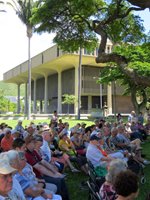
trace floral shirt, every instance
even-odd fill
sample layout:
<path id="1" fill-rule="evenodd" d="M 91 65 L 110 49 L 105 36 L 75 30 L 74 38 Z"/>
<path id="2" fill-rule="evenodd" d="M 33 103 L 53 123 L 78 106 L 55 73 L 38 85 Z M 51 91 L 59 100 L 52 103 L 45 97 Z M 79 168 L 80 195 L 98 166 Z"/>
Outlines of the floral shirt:
<path id="1" fill-rule="evenodd" d="M 101 187 L 99 192 L 100 196 L 102 199 L 103 200 L 116 200 L 117 199 L 117 195 L 112 185 L 110 185 L 105 182 Z"/>

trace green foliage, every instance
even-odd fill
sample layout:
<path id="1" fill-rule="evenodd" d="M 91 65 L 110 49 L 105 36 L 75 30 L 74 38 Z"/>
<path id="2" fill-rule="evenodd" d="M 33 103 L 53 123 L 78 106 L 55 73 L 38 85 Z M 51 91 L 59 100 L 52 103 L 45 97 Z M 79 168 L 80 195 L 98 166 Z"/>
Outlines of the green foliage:
<path id="1" fill-rule="evenodd" d="M 10 111 L 14 112 L 16 109 L 16 104 L 11 102 L 9 102 L 11 101 L 4 96 L 4 91 L 2 90 L 0 90 L 0 112 L 4 113 L 2 112 L 9 112 L 7 111 L 11 112 Z"/>
<path id="2" fill-rule="evenodd" d="M 16 13 L 23 23 L 27 26 L 28 26 L 30 25 L 32 28 L 33 24 L 31 20 L 33 8 L 37 6 L 38 4 L 36 0 L 36 2 L 33 0 L 17 0 L 18 5 L 14 8 L 16 11 Z"/>
<path id="3" fill-rule="evenodd" d="M 0 81 L 0 87 L 3 92 L 4 96 L 17 96 L 17 85 L 12 83 L 6 83 L 2 81 Z M 20 87 L 20 95 L 23 96 L 25 95 L 25 88 L 23 83 Z"/>
<path id="4" fill-rule="evenodd" d="M 33 8 L 32 16 L 31 20 L 33 24 L 37 24 L 35 31 L 39 32 L 55 32 L 56 34 L 54 40 L 63 50 L 70 51 L 77 51 L 79 47 L 84 47 L 92 51 L 96 46 L 98 40 L 96 33 L 100 34 L 101 27 L 107 35 L 109 39 L 113 40 L 113 43 L 117 43 L 121 41 L 128 42 L 138 42 L 145 37 L 143 33 L 144 29 L 142 22 L 139 16 L 134 16 L 133 12 L 126 13 L 130 6 L 125 0 L 119 1 L 122 2 L 118 4 L 119 0 L 113 0 L 109 1 L 105 0 L 59 0 L 43 0 L 39 2 L 38 6 Z M 95 25 L 92 23 L 96 21 L 98 22 Z M 96 31 L 97 27 L 99 27 L 99 32 Z"/>
<path id="5" fill-rule="evenodd" d="M 145 76 L 145 78 L 150 76 L 150 59 L 149 55 L 150 55 L 149 43 L 142 45 L 138 45 L 124 44 L 114 47 L 113 51 L 118 54 L 124 56 L 128 59 L 128 63 L 129 63 L 127 67 L 134 70 L 136 73 L 142 76 Z M 101 74 L 101 78 L 98 80 L 102 83 L 108 83 L 112 81 L 119 80 L 121 81 L 123 85 L 127 85 L 131 83 L 132 79 L 131 81 L 126 74 L 122 72 L 122 70 L 114 63 L 108 63 L 109 67 L 104 68 Z"/>
<path id="6" fill-rule="evenodd" d="M 81 0 L 80 1 L 70 0 L 69 1 L 63 0 L 53 1 L 55 0 L 52 0 L 48 1 L 43 1 L 39 6 L 39 7 L 34 9 L 34 13 L 32 19 L 34 23 L 40 23 L 40 24 L 36 29 L 36 31 L 41 32 L 46 31 L 51 32 L 55 32 L 57 33 L 55 39 L 54 37 L 54 42 L 56 42 L 61 48 L 62 49 L 68 51 L 76 51 L 81 47 L 85 47 L 91 51 L 96 47 L 97 43 L 97 39 L 95 33 L 90 30 L 90 17 L 95 11 L 95 7 L 94 5 L 98 2 L 95 0 L 89 0 L 85 1 Z M 91 6 L 88 5 L 90 4 Z"/>
<path id="7" fill-rule="evenodd" d="M 64 94 L 63 96 L 64 100 L 63 100 L 62 104 L 70 104 L 68 105 L 73 104 L 74 104 L 76 100 L 76 97 L 74 95 Z"/>

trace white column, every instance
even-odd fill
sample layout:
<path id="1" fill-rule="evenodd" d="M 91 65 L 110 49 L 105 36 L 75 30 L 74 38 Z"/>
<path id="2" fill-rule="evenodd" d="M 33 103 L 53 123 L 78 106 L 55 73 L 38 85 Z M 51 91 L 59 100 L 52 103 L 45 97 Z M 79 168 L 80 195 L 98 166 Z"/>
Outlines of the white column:
<path id="1" fill-rule="evenodd" d="M 48 101 L 48 76 L 45 75 L 45 85 L 44 98 L 44 113 L 47 113 Z"/>
<path id="2" fill-rule="evenodd" d="M 88 112 L 89 114 L 92 108 L 92 96 L 90 95 L 88 95 Z"/>
<path id="3" fill-rule="evenodd" d="M 37 112 L 37 108 L 36 95 L 36 79 L 34 79 L 34 89 L 33 93 L 34 91 L 33 98 L 33 113 L 36 113 Z"/>
<path id="4" fill-rule="evenodd" d="M 78 97 L 78 66 L 75 66 L 75 87 L 74 85 L 75 89 L 75 95 L 74 93 L 75 97 Z M 76 99 L 74 106 L 74 112 L 77 116 L 78 112 L 78 102 Z"/>
<path id="5" fill-rule="evenodd" d="M 57 111 L 60 115 L 62 112 L 62 89 L 61 76 L 61 71 L 58 71 L 58 94 L 57 107 Z"/>
<path id="6" fill-rule="evenodd" d="M 20 111 L 20 84 L 16 85 L 18 86 L 18 90 L 17 103 L 17 112 L 19 115 Z"/>
<path id="7" fill-rule="evenodd" d="M 107 104 L 108 110 L 107 114 L 112 114 L 112 84 L 110 84 L 112 83 L 108 84 L 107 89 Z"/>
<path id="8" fill-rule="evenodd" d="M 24 106 L 24 113 L 27 114 L 28 105 L 27 102 L 27 83 L 25 83 L 25 93 Z"/>

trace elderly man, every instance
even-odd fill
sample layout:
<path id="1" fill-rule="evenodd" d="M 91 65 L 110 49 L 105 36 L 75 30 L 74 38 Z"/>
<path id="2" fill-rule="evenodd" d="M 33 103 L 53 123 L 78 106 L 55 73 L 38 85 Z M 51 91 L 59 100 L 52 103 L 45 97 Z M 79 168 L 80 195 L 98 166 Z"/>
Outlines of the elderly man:
<path id="1" fill-rule="evenodd" d="M 41 147 L 40 147 L 42 152 L 44 156 L 44 159 L 49 162 L 53 162 L 52 163 L 54 162 L 56 165 L 57 167 L 57 163 L 59 164 L 63 163 L 66 167 L 68 165 L 70 168 L 72 172 L 78 172 L 80 171 L 76 169 L 72 164 L 69 159 L 69 156 L 66 154 L 61 154 L 63 155 L 58 157 L 54 157 L 51 155 L 51 151 L 49 145 L 48 145 L 51 141 L 51 136 L 49 132 L 47 131 L 43 131 L 42 135 L 43 139 L 43 143 Z M 56 149 L 56 154 L 57 152 L 61 153 L 57 150 Z"/>
<path id="2" fill-rule="evenodd" d="M 29 200 L 42 200 L 50 198 L 50 199 L 57 200 L 61 200 L 61 197 L 57 195 L 52 194 L 52 192 L 43 188 L 44 185 L 43 182 L 39 182 L 36 178 L 31 166 L 30 165 L 26 163 L 26 158 L 25 160 L 24 152 L 18 152 L 14 150 L 11 150 L 3 154 L 3 156 L 6 160 L 7 159 L 11 166 L 18 170 L 19 171 L 15 174 L 14 179 L 15 177 L 20 184 L 20 185 L 16 187 L 16 185 L 15 184 L 15 188 L 18 189 L 19 192 L 23 190 L 24 194 L 25 194 L 25 198 L 19 198 L 20 200 L 24 199 Z M 20 186 L 21 184 L 21 188 L 17 188 Z"/>
<path id="3" fill-rule="evenodd" d="M 34 149 L 35 147 L 35 139 L 31 136 L 27 136 L 25 140 L 26 146 L 26 150 L 25 155 L 28 163 L 32 166 L 37 178 L 44 178 L 46 182 L 52 183 L 56 185 L 58 190 L 58 194 L 62 194 L 61 195 L 63 199 L 64 200 L 68 200 L 69 198 L 67 189 L 66 184 L 64 178 L 64 176 L 56 171 L 56 170 L 52 168 L 50 164 L 43 159 L 42 158 Z"/>
<path id="4" fill-rule="evenodd" d="M 18 139 L 14 140 L 13 145 L 13 149 L 14 149 L 19 152 L 25 152 L 25 141 L 21 138 L 16 138 Z M 54 193 L 56 193 L 57 189 L 56 185 L 54 184 L 48 183 L 43 180 L 45 179 L 38 179 L 39 182 L 43 182 L 45 186 L 46 189 L 52 191 Z M 27 163 L 26 170 L 28 167 L 28 170 L 33 171 L 33 170 L 32 166 Z"/>
<path id="5" fill-rule="evenodd" d="M 18 196 L 13 189 L 13 173 L 16 172 L 16 169 L 11 167 L 9 164 L 10 163 L 6 160 L 1 158 L 0 161 L 0 199 L 2 200 L 6 199 L 13 200 L 19 200 Z"/>
<path id="6" fill-rule="evenodd" d="M 103 154 L 100 148 L 103 143 L 103 138 L 98 136 L 99 135 L 93 134 L 95 135 L 91 135 L 90 140 L 90 142 L 88 146 L 86 154 L 87 160 L 91 162 L 95 169 L 96 168 L 101 168 L 101 167 L 105 168 L 112 159 L 112 158 L 108 156 L 108 157 Z"/>

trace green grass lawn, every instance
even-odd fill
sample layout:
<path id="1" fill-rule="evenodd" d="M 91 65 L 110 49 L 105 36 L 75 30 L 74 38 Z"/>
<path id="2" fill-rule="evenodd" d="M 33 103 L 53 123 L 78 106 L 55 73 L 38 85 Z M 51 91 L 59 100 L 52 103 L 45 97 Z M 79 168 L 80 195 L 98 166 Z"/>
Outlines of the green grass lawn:
<path id="1" fill-rule="evenodd" d="M 88 177 L 81 173 L 72 173 L 68 171 L 67 172 L 68 176 L 67 177 L 67 183 L 71 200 L 88 200 L 88 191 L 86 190 L 81 190 L 79 186 L 81 182 L 81 181 L 88 180 Z M 147 165 L 144 169 L 145 175 L 147 180 L 145 184 L 144 185 L 140 184 L 140 186 L 139 195 L 137 199 L 140 200 L 145 200 L 146 193 L 147 194 L 150 190 L 150 165 Z M 143 144 L 143 148 L 142 153 L 144 153 L 146 155 L 146 159 L 150 160 L 150 138 Z M 70 125 L 70 127 L 74 126 L 77 123 L 86 122 L 87 125 L 90 125 L 94 123 L 92 121 L 82 120 L 64 120 L 63 118 L 63 122 L 67 121 Z M 14 128 L 16 125 L 17 124 L 17 120 L 0 120 L 0 125 L 3 121 L 4 122 L 8 124 L 12 127 Z M 36 124 L 38 124 L 40 122 L 45 122 L 49 123 L 50 120 L 31 120 Z M 30 122 L 27 120 L 23 120 L 23 126 L 28 125 Z"/>
<path id="2" fill-rule="evenodd" d="M 81 173 L 77 174 L 68 173 L 67 183 L 70 195 L 70 199 L 73 200 L 88 200 L 88 192 L 89 191 L 80 189 L 79 184 L 80 186 L 81 181 L 86 180 L 88 180 L 88 177 L 82 174 Z M 146 183 L 144 184 L 140 184 L 139 196 L 138 196 L 137 200 L 145 200 L 146 195 L 150 190 L 150 165 L 148 165 L 144 168 L 144 172 L 146 177 Z M 143 151 L 142 153 L 146 154 L 146 159 L 150 160 L 150 140 L 149 140 L 143 144 Z"/>
<path id="3" fill-rule="evenodd" d="M 65 119 L 67 120 L 63 119 L 61 120 L 64 122 L 68 122 L 70 126 L 71 127 L 72 127 L 78 123 L 80 123 L 84 122 L 88 125 L 86 126 L 91 125 L 95 122 L 92 121 L 86 120 L 77 120 Z M 50 123 L 50 119 L 45 120 L 43 119 L 41 120 L 29 120 L 31 121 L 27 120 L 23 120 L 23 126 L 29 125 L 31 123 L 29 122 L 34 122 L 36 124 L 46 122 L 49 124 Z M 19 120 L 0 120 L 0 125 L 1 123 L 5 123 L 7 124 L 13 128 L 17 125 L 17 121 Z"/>

